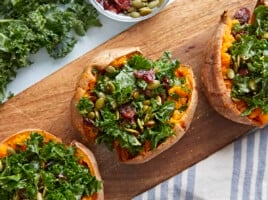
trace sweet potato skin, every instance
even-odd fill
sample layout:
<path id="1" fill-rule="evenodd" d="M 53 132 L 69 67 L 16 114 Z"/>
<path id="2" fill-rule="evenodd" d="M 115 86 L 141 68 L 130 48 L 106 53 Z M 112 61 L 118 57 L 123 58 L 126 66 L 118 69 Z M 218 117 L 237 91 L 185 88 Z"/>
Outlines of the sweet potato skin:
<path id="1" fill-rule="evenodd" d="M 239 111 L 231 98 L 231 91 L 226 86 L 224 79 L 222 70 L 221 53 L 223 38 L 224 31 L 227 25 L 227 18 L 228 16 L 226 12 L 223 13 L 211 40 L 208 45 L 207 50 L 205 57 L 205 62 L 201 69 L 201 81 L 203 85 L 203 90 L 210 104 L 218 113 L 226 118 L 235 122 L 247 125 L 255 126 L 259 126 L 261 124 L 246 117 L 241 116 L 241 111 Z"/>
<path id="2" fill-rule="evenodd" d="M 88 83 L 92 81 L 97 81 L 91 71 L 93 67 L 97 67 L 99 69 L 103 69 L 113 62 L 115 60 L 123 56 L 137 53 L 142 54 L 141 50 L 137 47 L 128 47 L 122 48 L 110 49 L 106 51 L 102 52 L 98 55 L 91 61 L 89 65 L 82 74 L 77 84 L 76 91 L 71 103 L 71 117 L 73 125 L 79 133 L 81 133 L 84 138 L 92 142 L 89 138 L 90 134 L 87 127 L 83 123 L 83 118 L 76 109 L 76 105 L 80 99 L 85 93 L 88 87 Z M 185 134 L 189 127 L 193 118 L 196 107 L 197 106 L 198 96 L 196 85 L 195 77 L 190 67 L 185 65 L 189 69 L 190 75 L 189 73 L 192 90 L 191 99 L 190 104 L 183 117 L 181 118 L 180 123 L 176 124 L 174 128 L 176 134 L 172 136 L 162 143 L 155 149 L 150 151 L 146 151 L 131 159 L 120 161 L 126 164 L 137 164 L 146 162 L 150 160 L 175 144 Z"/>

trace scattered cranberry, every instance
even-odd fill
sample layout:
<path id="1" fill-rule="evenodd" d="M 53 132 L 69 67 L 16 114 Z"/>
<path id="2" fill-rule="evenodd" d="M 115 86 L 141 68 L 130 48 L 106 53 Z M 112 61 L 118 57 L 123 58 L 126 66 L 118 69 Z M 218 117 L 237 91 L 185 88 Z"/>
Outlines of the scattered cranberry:
<path id="1" fill-rule="evenodd" d="M 149 83 L 155 80 L 155 72 L 152 70 L 138 70 L 134 71 L 134 76 L 139 79 L 142 79 L 148 83 Z"/>
<path id="2" fill-rule="evenodd" d="M 130 105 L 126 104 L 127 105 L 122 105 L 119 109 L 119 111 L 123 118 L 130 120 L 133 119 L 136 113 L 136 112 L 135 108 Z"/>
<path id="3" fill-rule="evenodd" d="M 170 89 L 170 81 L 167 77 L 163 77 L 162 81 L 164 86 L 166 90 Z"/>
<path id="4" fill-rule="evenodd" d="M 234 18 L 237 19 L 240 23 L 242 25 L 249 22 L 250 16 L 250 10 L 246 8 L 242 8 L 240 9 L 235 13 Z"/>
<path id="5" fill-rule="evenodd" d="M 241 76 L 245 76 L 249 74 L 249 70 L 246 68 L 239 68 L 238 72 Z"/>

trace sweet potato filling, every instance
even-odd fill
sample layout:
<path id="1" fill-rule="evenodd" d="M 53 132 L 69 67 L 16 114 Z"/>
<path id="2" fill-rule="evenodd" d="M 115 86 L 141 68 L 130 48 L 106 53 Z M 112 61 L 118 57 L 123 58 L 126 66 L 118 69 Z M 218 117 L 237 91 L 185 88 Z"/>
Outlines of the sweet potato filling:
<path id="1" fill-rule="evenodd" d="M 191 101 L 191 90 L 193 89 L 192 76 L 188 67 L 180 66 L 176 71 L 175 73 L 177 77 L 185 77 L 185 88 L 183 88 L 179 86 L 175 86 L 169 89 L 168 94 L 169 92 L 169 95 L 173 93 L 177 93 L 180 97 L 176 103 L 176 109 L 178 109 L 184 105 L 186 104 L 188 109 Z M 185 111 L 181 111 L 175 110 L 171 118 L 170 117 L 170 122 L 176 124 L 176 123 L 180 123 L 180 120 L 185 113 Z M 189 90 L 190 88 L 190 92 Z"/>
<path id="2" fill-rule="evenodd" d="M 231 64 L 231 56 L 232 55 L 228 54 L 228 50 L 232 45 L 235 41 L 235 39 L 232 34 L 232 28 L 235 23 L 239 23 L 238 20 L 232 20 L 228 17 L 226 24 L 222 40 L 221 55 L 221 59 L 222 73 L 224 80 L 225 85 L 228 90 L 231 91 L 232 87 L 232 82 L 227 76 L 227 70 L 230 68 Z M 256 109 L 252 111 L 252 113 L 247 117 L 250 119 L 260 123 L 262 125 L 267 123 L 268 121 L 268 114 L 263 114 L 260 108 L 256 108 Z M 237 106 L 235 107 L 241 112 L 243 112 L 247 107 L 246 103 L 242 100 L 238 100 L 232 102 Z"/>

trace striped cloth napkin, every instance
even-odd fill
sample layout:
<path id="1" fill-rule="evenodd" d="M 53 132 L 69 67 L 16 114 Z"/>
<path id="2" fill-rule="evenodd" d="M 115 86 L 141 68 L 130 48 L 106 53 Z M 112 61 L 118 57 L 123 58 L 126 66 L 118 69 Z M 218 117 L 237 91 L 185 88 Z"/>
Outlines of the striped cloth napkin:
<path id="1" fill-rule="evenodd" d="M 134 198 L 134 200 L 268 200 L 268 164 L 266 167 L 266 162 L 268 162 L 268 127 L 251 131 L 243 137 L 207 158 L 177 175 L 158 185 L 146 192 Z"/>

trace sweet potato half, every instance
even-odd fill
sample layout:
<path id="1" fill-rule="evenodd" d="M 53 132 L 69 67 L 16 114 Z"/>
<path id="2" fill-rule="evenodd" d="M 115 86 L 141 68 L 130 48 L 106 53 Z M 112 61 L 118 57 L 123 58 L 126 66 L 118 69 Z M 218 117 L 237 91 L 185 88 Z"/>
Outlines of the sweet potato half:
<path id="1" fill-rule="evenodd" d="M 167 77 L 157 78 L 159 71 L 164 70 L 164 65 L 158 68 L 150 69 L 145 68 L 152 61 L 145 61 L 144 57 L 140 49 L 136 47 L 121 48 L 109 49 L 98 54 L 95 58 L 91 60 L 79 79 L 73 99 L 71 104 L 72 122 L 75 128 L 90 142 L 104 143 L 110 148 L 116 150 L 119 160 L 124 163 L 129 164 L 134 164 L 146 162 L 159 154 L 173 145 L 185 134 L 191 123 L 196 107 L 198 98 L 195 79 L 191 68 L 172 61 L 166 57 L 160 62 L 172 63 L 176 67 L 170 76 L 174 76 L 182 82 L 171 86 Z M 103 88 L 108 92 L 104 95 L 96 90 Z M 91 109 L 87 113 L 86 103 L 91 104 Z M 166 122 L 162 122 L 167 113 L 170 115 Z M 122 97 L 128 88 L 132 88 L 126 95 Z M 131 69 L 130 65 L 135 65 L 138 69 Z M 153 95 L 161 90 L 161 95 Z M 115 70 L 125 70 L 123 71 L 114 73 Z M 98 80 L 100 79 L 106 79 L 99 83 Z M 139 86 L 132 86 L 138 82 Z M 132 59 L 131 64 L 127 62 Z M 107 121 L 109 117 L 112 122 Z M 169 134 L 169 136 L 162 136 L 165 134 Z M 108 73 L 108 75 L 103 76 L 101 75 Z M 144 88 L 139 90 L 136 88 Z M 117 100 L 111 99 L 115 97 Z"/>
<path id="2" fill-rule="evenodd" d="M 260 127 L 264 126 L 268 121 L 267 95 L 266 86 L 267 74 L 265 68 L 267 62 L 265 49 L 267 49 L 265 31 L 263 27 L 266 22 L 268 10 L 264 2 L 259 1 L 252 12 L 245 8 L 241 8 L 231 17 L 228 12 L 224 12 L 213 36 L 208 46 L 204 65 L 201 70 L 201 78 L 205 94 L 211 105 L 217 112 L 226 118 L 238 123 Z"/>
<path id="3" fill-rule="evenodd" d="M 57 143 L 62 143 L 61 139 L 52 134 L 40 129 L 26 129 L 12 135 L 6 138 L 0 142 L 0 158 L 4 158 L 11 154 L 13 154 L 19 150 L 23 156 L 23 151 L 26 151 L 28 147 L 27 146 L 26 140 L 29 140 L 32 134 L 36 134 L 40 135 L 44 137 L 44 143 L 48 143 L 50 141 Z M 75 146 L 76 148 L 75 156 L 78 158 L 78 162 L 82 165 L 86 166 L 90 171 L 91 175 L 95 177 L 99 181 L 101 181 L 101 176 L 98 167 L 97 163 L 93 154 L 89 149 L 82 144 L 76 141 L 71 142 L 71 146 Z M 104 183 L 100 182 L 101 188 L 99 191 L 92 194 L 90 196 L 86 195 L 81 198 L 81 200 L 100 200 L 104 199 L 104 195 L 103 184 Z M 48 162 L 43 164 L 45 166 L 40 165 L 45 170 L 49 168 L 49 166 L 53 167 L 53 161 Z M 45 199 L 45 189 L 40 189 L 44 191 L 42 193 L 38 192 L 40 196 L 37 195 L 37 199 Z M 68 177 L 65 177 L 63 173 L 58 179 L 62 178 L 63 180 L 68 181 Z M 22 196 L 25 192 L 22 188 L 21 191 L 17 191 L 18 199 L 21 192 Z M 33 163 L 23 163 L 30 167 Z M 3 176 L 4 178 L 5 172 L 9 170 L 4 168 Z M 3 170 L 3 164 L 1 161 L 1 170 Z M 35 176 L 31 178 L 36 178 Z M 40 174 L 39 175 L 43 172 L 40 172 Z M 33 151 L 35 150 L 30 150 Z M 22 161 L 25 162 L 27 161 Z"/>

